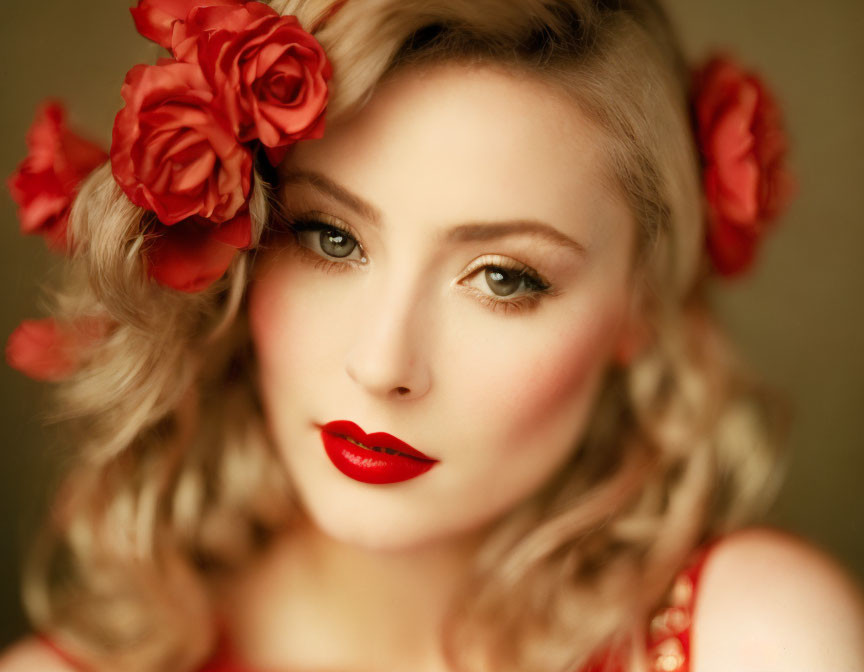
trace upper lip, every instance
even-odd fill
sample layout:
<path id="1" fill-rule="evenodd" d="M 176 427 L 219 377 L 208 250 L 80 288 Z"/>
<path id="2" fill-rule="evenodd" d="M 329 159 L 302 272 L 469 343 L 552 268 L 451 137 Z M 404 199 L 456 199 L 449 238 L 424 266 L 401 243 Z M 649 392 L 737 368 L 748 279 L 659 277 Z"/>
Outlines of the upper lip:
<path id="1" fill-rule="evenodd" d="M 354 422 L 347 420 L 336 420 L 321 426 L 322 430 L 332 434 L 348 437 L 367 446 L 392 449 L 409 456 L 424 460 L 437 461 L 418 450 L 396 437 L 386 432 L 376 432 L 368 435 Z"/>

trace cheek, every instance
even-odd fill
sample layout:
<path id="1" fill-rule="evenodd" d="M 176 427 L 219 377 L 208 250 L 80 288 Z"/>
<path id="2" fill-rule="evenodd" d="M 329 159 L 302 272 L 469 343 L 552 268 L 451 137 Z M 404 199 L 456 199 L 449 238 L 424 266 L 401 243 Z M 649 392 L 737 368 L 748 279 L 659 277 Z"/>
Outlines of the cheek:
<path id="1" fill-rule="evenodd" d="M 287 342 L 286 336 L 289 330 L 285 302 L 286 296 L 282 290 L 276 271 L 263 271 L 255 277 L 248 289 L 248 316 L 250 333 L 260 366 L 260 375 L 276 370 L 280 359 L 285 357 L 285 349 L 279 348 L 278 344 Z"/>
<path id="2" fill-rule="evenodd" d="M 321 340 L 327 333 L 315 328 L 311 316 L 320 315 L 325 311 L 305 309 L 297 303 L 309 298 L 311 293 L 298 286 L 302 281 L 302 274 L 298 274 L 292 264 L 283 262 L 267 265 L 262 263 L 257 270 L 248 290 L 248 314 L 250 334 L 258 362 L 258 373 L 264 402 L 268 404 L 268 398 L 278 394 L 287 394 L 289 378 L 294 379 L 303 376 L 304 366 L 314 364 L 311 348 L 327 346 Z"/>
<path id="3" fill-rule="evenodd" d="M 475 400 L 466 411 L 466 422 L 470 415 L 474 423 L 483 417 L 497 424 L 498 444 L 503 449 L 517 452 L 525 447 L 535 450 L 541 446 L 572 446 L 583 427 L 611 354 L 613 337 L 620 325 L 620 313 L 608 312 L 604 315 L 595 314 L 588 320 L 583 314 L 567 323 L 534 327 L 518 340 L 508 340 L 507 347 L 485 347 L 476 352 L 473 370 L 484 372 L 467 398 Z M 514 341 L 520 347 L 513 350 Z"/>

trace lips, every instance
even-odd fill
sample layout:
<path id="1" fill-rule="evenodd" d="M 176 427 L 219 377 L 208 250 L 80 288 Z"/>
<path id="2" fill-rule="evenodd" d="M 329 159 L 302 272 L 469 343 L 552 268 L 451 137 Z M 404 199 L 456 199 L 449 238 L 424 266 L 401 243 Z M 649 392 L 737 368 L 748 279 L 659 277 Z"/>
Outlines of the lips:
<path id="1" fill-rule="evenodd" d="M 352 421 L 340 420 L 321 425 L 321 438 L 327 455 L 339 471 L 353 479 L 366 483 L 380 484 L 393 483 L 410 479 L 420 475 L 433 467 L 439 461 L 424 454 L 396 437 L 384 432 L 367 434 Z"/>
<path id="2" fill-rule="evenodd" d="M 438 461 L 429 457 L 398 438 L 385 432 L 379 432 L 367 434 L 356 424 L 347 420 L 340 420 L 328 423 L 321 429 L 330 433 L 345 437 L 368 448 L 375 449 L 380 449 L 389 454 L 398 453 L 405 456 L 423 460 Z"/>

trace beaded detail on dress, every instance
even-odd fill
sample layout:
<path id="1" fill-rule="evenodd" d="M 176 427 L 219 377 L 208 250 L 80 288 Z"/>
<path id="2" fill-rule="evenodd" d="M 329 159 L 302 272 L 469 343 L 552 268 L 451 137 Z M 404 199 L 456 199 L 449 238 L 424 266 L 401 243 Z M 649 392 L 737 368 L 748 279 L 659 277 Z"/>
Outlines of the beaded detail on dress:
<path id="1" fill-rule="evenodd" d="M 697 550 L 688 566 L 676 576 L 659 609 L 655 611 L 650 621 L 646 635 L 646 648 L 648 655 L 648 672 L 690 672 L 691 648 L 691 626 L 695 609 L 699 578 L 710 551 L 720 539 L 718 538 L 706 543 Z M 611 660 L 608 655 L 600 657 L 597 662 L 593 662 L 578 672 L 626 672 L 622 662 Z"/>
<path id="2" fill-rule="evenodd" d="M 668 602 L 650 621 L 648 634 L 649 648 L 649 665 L 652 672 L 689 672 L 690 646 L 690 627 L 695 604 L 695 581 L 692 572 L 684 572 L 677 577 L 669 594 Z"/>

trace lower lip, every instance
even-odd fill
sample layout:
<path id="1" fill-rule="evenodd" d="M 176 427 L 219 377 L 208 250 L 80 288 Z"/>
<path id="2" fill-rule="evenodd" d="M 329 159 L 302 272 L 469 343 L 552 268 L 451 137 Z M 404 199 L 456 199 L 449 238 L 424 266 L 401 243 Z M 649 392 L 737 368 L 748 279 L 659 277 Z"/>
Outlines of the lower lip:
<path id="1" fill-rule="evenodd" d="M 438 462 L 397 455 L 391 455 L 360 447 L 341 437 L 322 430 L 321 437 L 326 453 L 336 468 L 348 477 L 361 482 L 372 484 L 384 484 L 405 481 L 421 475 L 433 467 Z"/>

